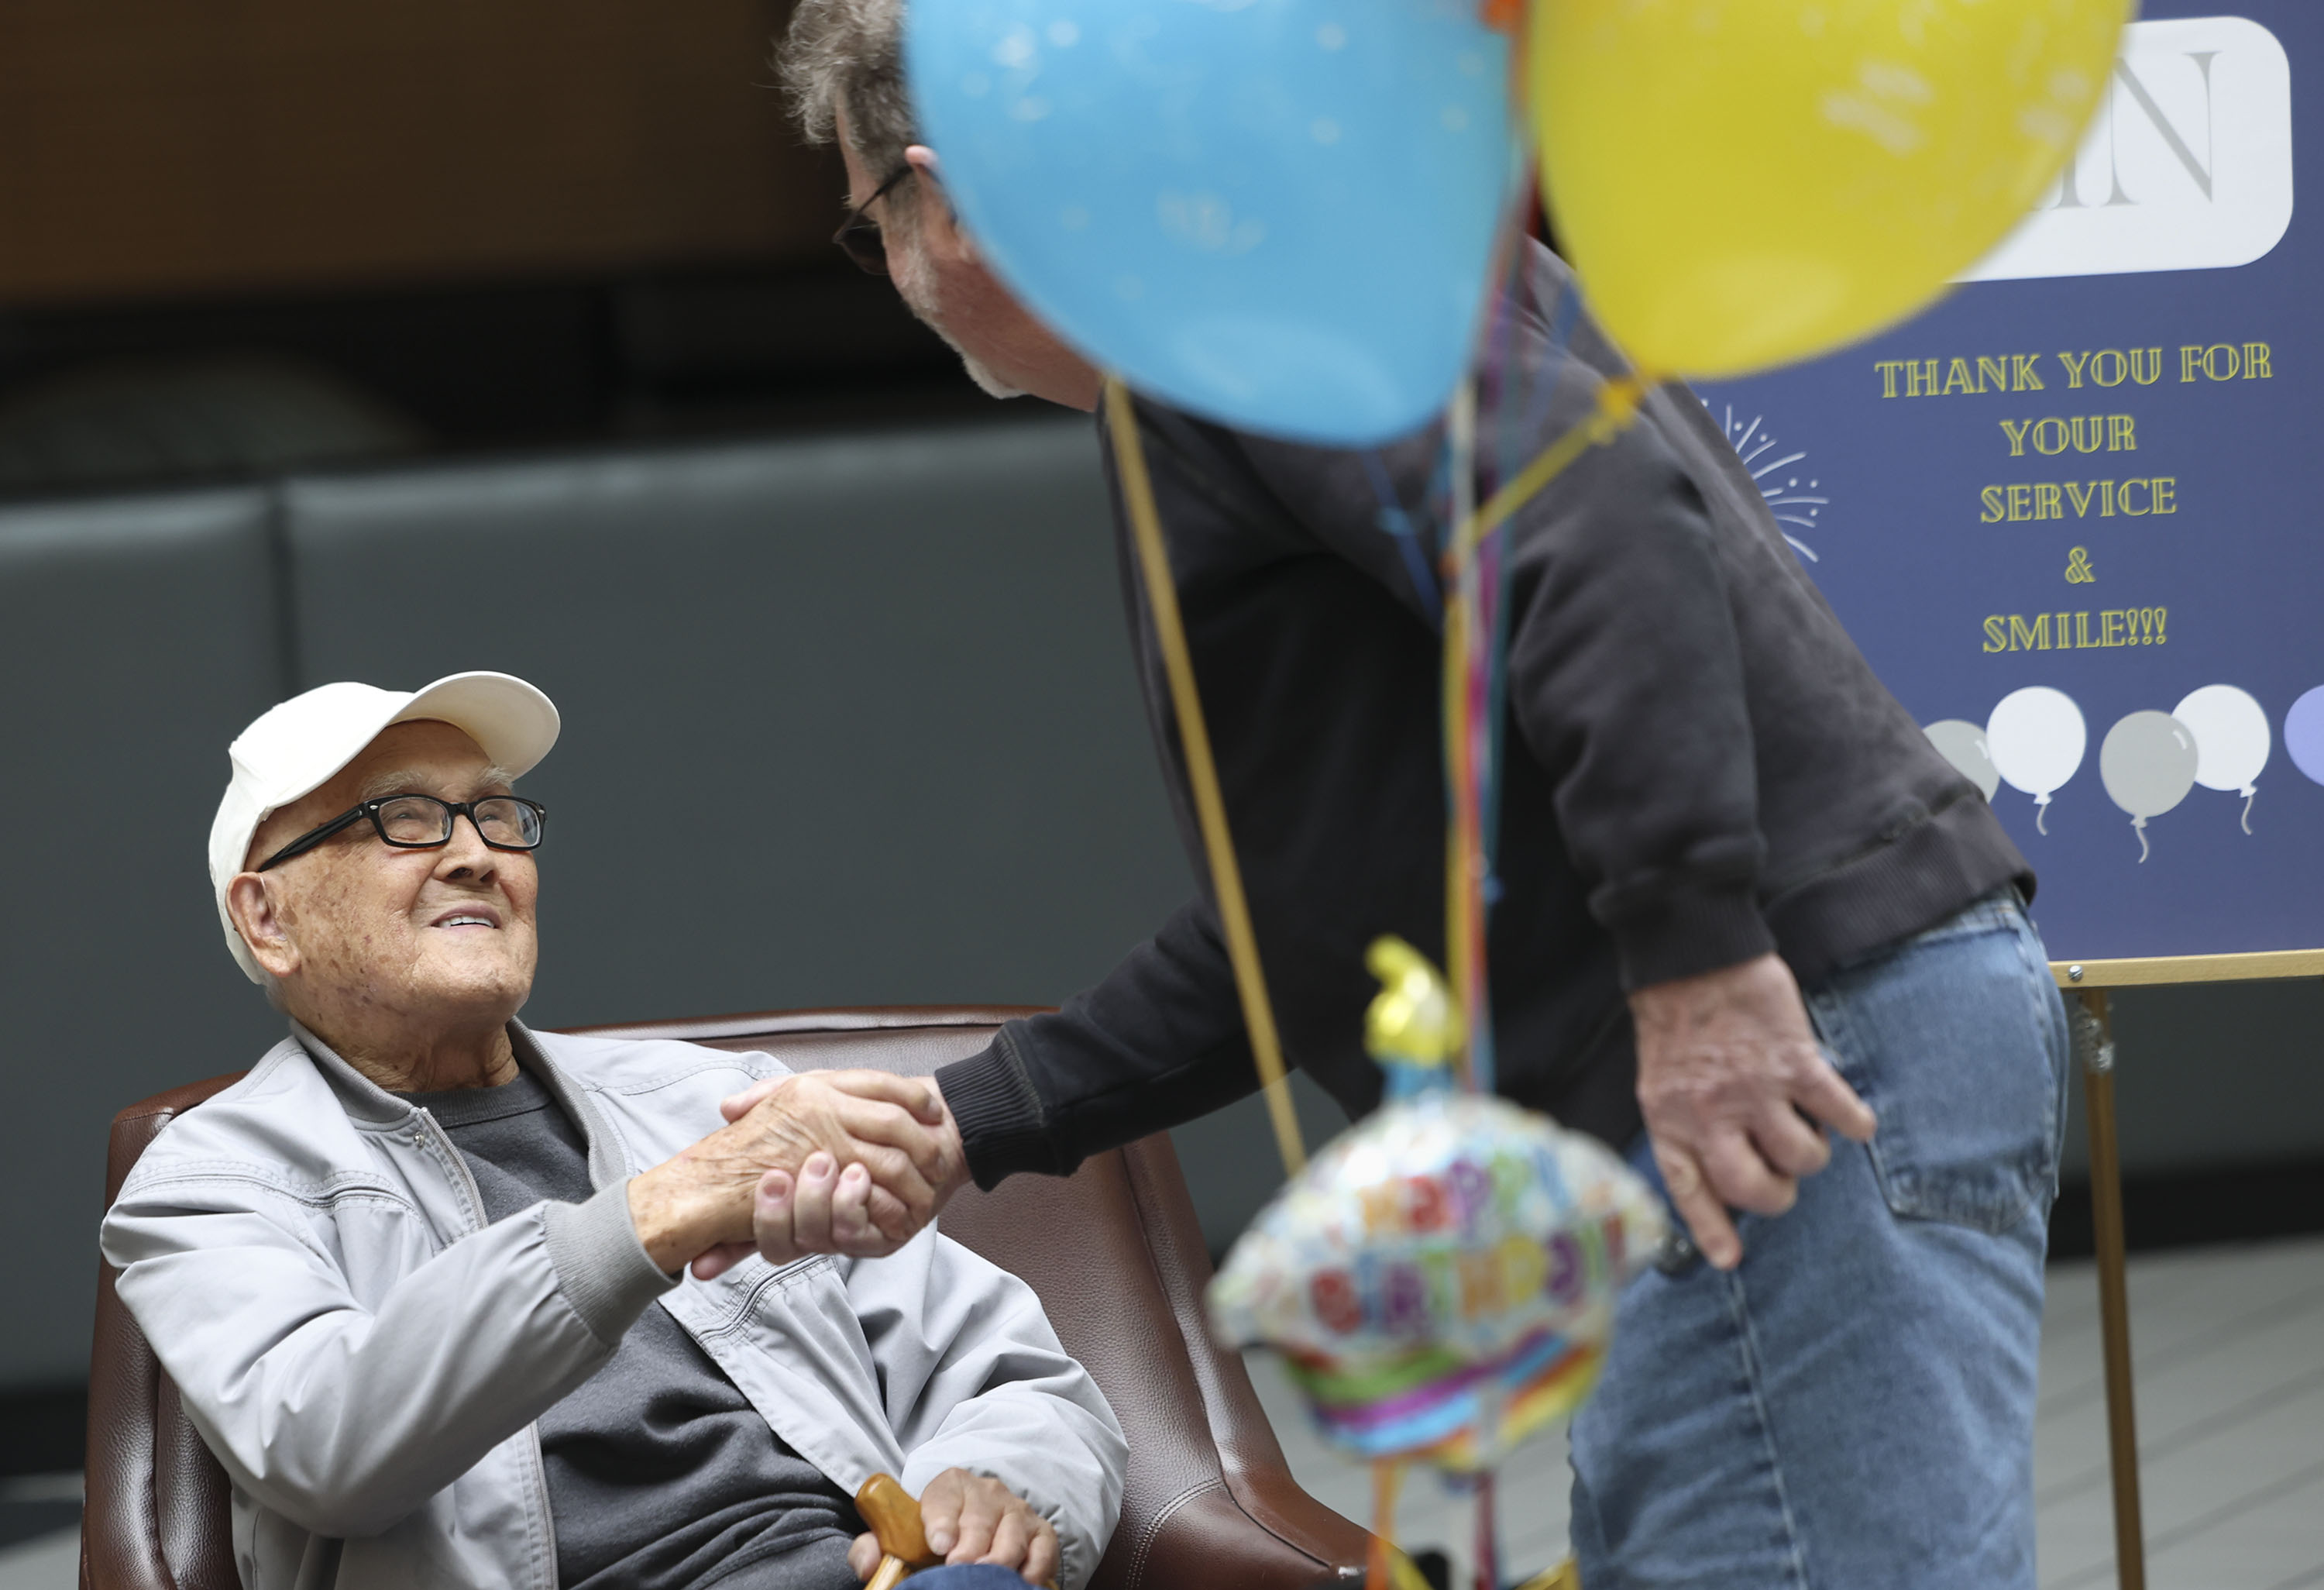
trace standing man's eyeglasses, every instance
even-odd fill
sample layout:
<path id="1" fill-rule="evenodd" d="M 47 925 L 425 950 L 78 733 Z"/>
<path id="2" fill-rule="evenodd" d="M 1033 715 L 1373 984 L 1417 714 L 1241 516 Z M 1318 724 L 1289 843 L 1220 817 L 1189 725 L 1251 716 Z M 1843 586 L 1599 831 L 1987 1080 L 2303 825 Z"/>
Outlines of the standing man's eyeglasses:
<path id="1" fill-rule="evenodd" d="M 908 162 L 887 177 L 868 199 L 855 208 L 832 239 L 851 261 L 868 274 L 887 275 L 888 263 L 880 224 L 868 218 L 869 208 L 913 172 L 915 168 Z"/>
<path id="2" fill-rule="evenodd" d="M 513 796 L 487 797 L 467 803 L 449 803 L 427 795 L 403 794 L 368 800 L 290 842 L 253 869 L 261 873 L 311 850 L 342 830 L 367 818 L 384 844 L 400 848 L 434 848 L 449 843 L 457 817 L 467 815 L 487 847 L 511 851 L 530 850 L 540 846 L 545 828 L 545 808 L 537 802 Z"/>

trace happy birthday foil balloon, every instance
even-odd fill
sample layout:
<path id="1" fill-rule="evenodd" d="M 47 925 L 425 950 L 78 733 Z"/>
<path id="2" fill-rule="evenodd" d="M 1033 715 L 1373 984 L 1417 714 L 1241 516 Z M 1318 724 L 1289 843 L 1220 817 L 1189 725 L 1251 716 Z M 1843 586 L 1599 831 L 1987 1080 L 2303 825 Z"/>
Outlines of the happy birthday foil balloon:
<path id="1" fill-rule="evenodd" d="M 1545 193 L 1560 243 L 1577 269 L 1599 319 L 1641 370 L 1658 376 L 1729 377 L 1811 356 L 1873 334 L 1929 303 L 2022 221 L 2074 152 L 2107 86 L 2132 0 L 1537 0 L 1532 8 L 1528 67 Z"/>
<path id="2" fill-rule="evenodd" d="M 1368 959 L 1385 985 L 1368 1021 L 1368 1047 L 1388 1072 L 1388 1104 L 1332 1143 L 1261 1214 L 1213 1282 L 1208 1299 L 1214 1333 L 1231 1345 L 1261 1343 L 1283 1351 L 1327 1438 L 1359 1457 L 1422 1456 L 1448 1468 L 1475 1469 L 1581 1401 L 1601 1362 L 1618 1290 L 1652 1256 L 1667 1231 L 1660 1205 L 1645 1184 L 1603 1145 L 1496 1097 L 1454 1091 L 1447 1063 L 1461 1041 L 1459 1013 L 1433 967 L 1400 941 L 1382 939 Z"/>

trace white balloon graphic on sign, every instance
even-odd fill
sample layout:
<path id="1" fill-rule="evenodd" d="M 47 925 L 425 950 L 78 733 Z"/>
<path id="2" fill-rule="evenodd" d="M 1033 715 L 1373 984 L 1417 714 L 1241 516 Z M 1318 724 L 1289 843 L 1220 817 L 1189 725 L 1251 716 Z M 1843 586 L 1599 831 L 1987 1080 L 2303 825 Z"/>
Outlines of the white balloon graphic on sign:
<path id="1" fill-rule="evenodd" d="M 2080 707 L 2063 692 L 2046 687 L 2027 687 L 2003 698 L 1988 719 L 1985 734 L 1994 763 L 2002 779 L 2019 790 L 2034 795 L 2037 805 L 2037 830 L 2046 835 L 2046 808 L 2055 791 L 2068 782 L 2080 768 L 2087 747 L 2087 726 Z"/>
<path id="2" fill-rule="evenodd" d="M 2242 794 L 2246 799 L 2242 825 L 2244 833 L 2251 834 L 2250 814 L 2256 780 L 2269 760 L 2273 742 L 2268 715 L 2250 694 L 2234 686 L 2211 684 L 2187 695 L 2170 714 L 2194 735 L 2200 757 L 2195 781 L 2211 790 Z"/>
<path id="3" fill-rule="evenodd" d="M 1966 720 L 1948 719 L 1927 725 L 1923 732 L 1940 753 L 1990 801 L 1997 790 L 2001 780 L 1985 730 Z"/>

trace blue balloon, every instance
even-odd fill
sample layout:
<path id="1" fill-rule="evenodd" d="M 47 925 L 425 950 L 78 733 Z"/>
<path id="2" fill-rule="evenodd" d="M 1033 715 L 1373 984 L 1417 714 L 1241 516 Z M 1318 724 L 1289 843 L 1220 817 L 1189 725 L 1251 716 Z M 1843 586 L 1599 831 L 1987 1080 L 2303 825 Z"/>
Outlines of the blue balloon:
<path id="1" fill-rule="evenodd" d="M 1369 446 L 1416 429 L 1443 410 L 1468 362 L 1517 166 L 1504 38 L 1478 21 L 1476 0 L 912 0 L 906 39 L 907 72 L 922 136 L 937 153 L 945 194 L 1001 278 L 1054 329 L 1141 391 L 1223 423 L 1323 445 Z"/>

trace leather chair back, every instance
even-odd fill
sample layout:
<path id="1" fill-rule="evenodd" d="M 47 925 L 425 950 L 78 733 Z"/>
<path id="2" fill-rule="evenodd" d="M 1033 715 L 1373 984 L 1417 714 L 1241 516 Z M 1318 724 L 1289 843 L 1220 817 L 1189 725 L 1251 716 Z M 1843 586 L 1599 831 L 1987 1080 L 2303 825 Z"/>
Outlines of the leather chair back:
<path id="1" fill-rule="evenodd" d="M 1093 1583 L 1097 1590 L 1207 1590 L 1211 1585 L 1298 1590 L 1325 1577 L 1359 1577 L 1369 1536 L 1299 1489 L 1238 1358 L 1210 1342 L 1200 1308 L 1209 1271 L 1205 1247 L 1168 1138 L 1158 1135 L 1090 1160 L 1069 1179 L 1018 1176 L 992 1193 L 962 1192 L 941 1216 L 945 1232 L 1028 1281 L 1041 1299 L 1063 1342 L 1100 1383 L 1130 1438 L 1130 1465 L 1121 1521 Z M 104 1267 L 92 1365 L 88 1484 L 81 1572 L 83 1590 L 229 1590 L 235 1584 L 224 1474 L 185 1419 L 174 1389 L 115 1294 L 111 1268 Z M 979 1050 L 1014 1009 L 961 1008 L 782 1012 L 592 1030 L 606 1035 L 675 1038 L 733 1050 L 766 1049 L 797 1070 L 871 1067 L 917 1076 Z M 143 1150 L 178 1111 L 194 1106 L 236 1079 L 229 1075 L 163 1094 L 124 1111 L 115 1120 L 108 1161 L 108 1204 Z"/>

